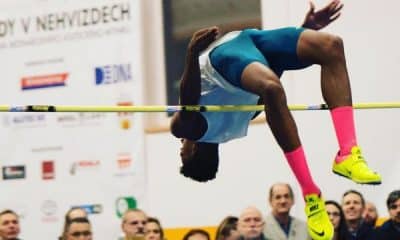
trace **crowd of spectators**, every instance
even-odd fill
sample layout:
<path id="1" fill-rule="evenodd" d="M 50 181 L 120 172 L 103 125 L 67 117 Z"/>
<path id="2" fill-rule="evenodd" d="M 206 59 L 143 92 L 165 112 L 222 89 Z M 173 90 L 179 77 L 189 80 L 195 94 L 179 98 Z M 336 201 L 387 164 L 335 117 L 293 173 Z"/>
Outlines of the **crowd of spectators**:
<path id="1" fill-rule="evenodd" d="M 293 191 L 290 185 L 286 183 L 277 183 L 270 186 L 268 200 L 271 211 L 265 214 L 255 206 L 248 206 L 235 216 L 227 216 L 217 225 L 215 237 L 204 229 L 198 228 L 189 229 L 180 239 L 185 240 L 305 240 L 311 239 L 307 232 L 306 223 L 301 219 L 291 215 L 291 209 L 295 202 Z M 328 199 L 325 203 L 326 209 L 335 231 L 333 240 L 400 240 L 400 190 L 395 190 L 389 193 L 386 202 L 389 217 L 384 222 L 380 220 L 375 204 L 365 200 L 363 195 L 359 191 L 351 189 L 344 192 L 340 202 Z M 166 240 L 164 230 L 159 219 L 148 215 L 142 209 L 128 209 L 121 218 L 121 230 L 124 235 L 118 240 Z M 93 240 L 92 226 L 87 213 L 82 208 L 71 208 L 65 215 L 64 224 L 58 240 Z M 20 227 L 18 214 L 14 210 L 6 209 L 0 212 L 0 240 L 19 240 Z"/>

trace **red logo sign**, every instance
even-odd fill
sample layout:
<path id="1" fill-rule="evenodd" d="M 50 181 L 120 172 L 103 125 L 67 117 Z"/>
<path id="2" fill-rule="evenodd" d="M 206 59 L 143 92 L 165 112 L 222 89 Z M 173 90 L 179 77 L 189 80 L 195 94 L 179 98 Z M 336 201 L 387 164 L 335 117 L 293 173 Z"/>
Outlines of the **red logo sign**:
<path id="1" fill-rule="evenodd" d="M 47 180 L 54 179 L 55 177 L 54 161 L 43 161 L 42 164 L 42 178 L 43 180 Z"/>
<path id="2" fill-rule="evenodd" d="M 21 86 L 22 90 L 36 89 L 41 88 L 64 86 L 66 85 L 66 80 L 68 76 L 68 73 L 58 73 L 60 74 L 55 74 L 45 75 L 35 76 L 23 77 L 21 80 Z"/>

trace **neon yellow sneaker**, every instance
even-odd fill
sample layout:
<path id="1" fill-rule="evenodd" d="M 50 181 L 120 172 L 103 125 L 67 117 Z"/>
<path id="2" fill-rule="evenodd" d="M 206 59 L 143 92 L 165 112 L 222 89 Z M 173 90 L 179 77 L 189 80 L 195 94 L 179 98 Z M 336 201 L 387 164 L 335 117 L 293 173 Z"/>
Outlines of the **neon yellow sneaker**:
<path id="1" fill-rule="evenodd" d="M 351 150 L 351 154 L 348 155 L 346 159 L 339 163 L 334 162 L 332 171 L 336 174 L 350 179 L 357 183 L 362 184 L 381 184 L 381 176 L 377 173 L 371 170 L 367 165 L 364 159 L 361 154 L 361 150 L 358 146 L 354 146 Z"/>
<path id="2" fill-rule="evenodd" d="M 317 240 L 330 240 L 333 238 L 334 230 L 333 226 L 330 221 L 329 217 L 326 211 L 325 206 L 323 199 L 316 194 L 310 194 L 305 196 L 306 205 L 305 209 L 307 220 L 308 231 L 312 239 Z"/>

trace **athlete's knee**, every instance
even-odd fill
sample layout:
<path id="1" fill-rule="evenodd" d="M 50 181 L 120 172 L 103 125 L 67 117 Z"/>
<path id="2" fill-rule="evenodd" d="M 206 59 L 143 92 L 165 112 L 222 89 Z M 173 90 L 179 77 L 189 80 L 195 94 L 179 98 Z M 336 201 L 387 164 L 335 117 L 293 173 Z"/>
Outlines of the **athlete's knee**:
<path id="1" fill-rule="evenodd" d="M 286 98 L 283 86 L 280 84 L 279 79 L 274 79 L 272 80 L 266 81 L 266 82 L 262 87 L 262 95 L 263 99 L 267 102 L 276 102 L 285 101 Z"/>
<path id="2" fill-rule="evenodd" d="M 326 57 L 335 59 L 344 58 L 344 46 L 343 39 L 337 35 L 327 34 L 328 35 L 324 36 L 323 45 L 323 52 Z"/>

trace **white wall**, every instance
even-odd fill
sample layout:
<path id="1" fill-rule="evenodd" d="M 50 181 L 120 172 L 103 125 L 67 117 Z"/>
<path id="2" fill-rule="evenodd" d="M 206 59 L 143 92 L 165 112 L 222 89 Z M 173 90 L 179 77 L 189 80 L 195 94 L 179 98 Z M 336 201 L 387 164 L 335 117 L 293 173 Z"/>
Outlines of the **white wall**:
<path id="1" fill-rule="evenodd" d="M 267 204 L 267 191 L 270 185 L 277 181 L 289 182 L 295 189 L 297 201 L 292 213 L 304 219 L 303 204 L 297 183 L 276 143 L 266 125 L 261 124 L 250 126 L 248 137 L 225 144 L 221 147 L 220 171 L 216 180 L 208 183 L 196 183 L 179 175 L 179 141 L 168 133 L 147 135 L 146 139 L 149 183 L 149 213 L 160 217 L 166 227 L 216 224 L 227 214 L 237 214 L 248 205 L 256 205 L 265 212 L 269 211 Z M 337 149 L 336 139 L 328 111 L 304 112 L 295 112 L 294 114 L 314 178 L 321 188 L 326 199 L 340 200 L 344 191 L 351 188 L 361 191 L 367 199 L 376 203 L 382 216 L 387 214 L 385 203 L 387 195 L 391 190 L 399 188 L 400 154 L 397 137 L 400 133 L 398 122 L 400 115 L 397 109 L 386 110 L 359 110 L 355 111 L 358 139 L 369 165 L 383 174 L 383 184 L 379 186 L 367 186 L 357 185 L 331 173 L 331 165 Z M 353 91 L 354 102 L 399 101 L 398 91 L 400 84 L 397 79 L 400 69 L 400 59 L 399 34 L 396 30 L 400 17 L 396 11 L 400 6 L 397 0 L 389 0 L 384 3 L 371 1 L 343 1 L 345 5 L 342 17 L 325 30 L 342 36 L 345 42 L 346 52 Z M 316 104 L 322 102 L 319 81 L 319 67 L 313 67 L 305 71 L 286 74 L 283 78 L 290 104 L 299 103 Z M 287 0 L 283 1 L 263 0 L 264 24 L 266 28 L 283 26 L 287 24 L 300 25 L 308 5 L 308 1 Z M 328 1 L 316 1 L 317 7 L 324 6 Z"/>

